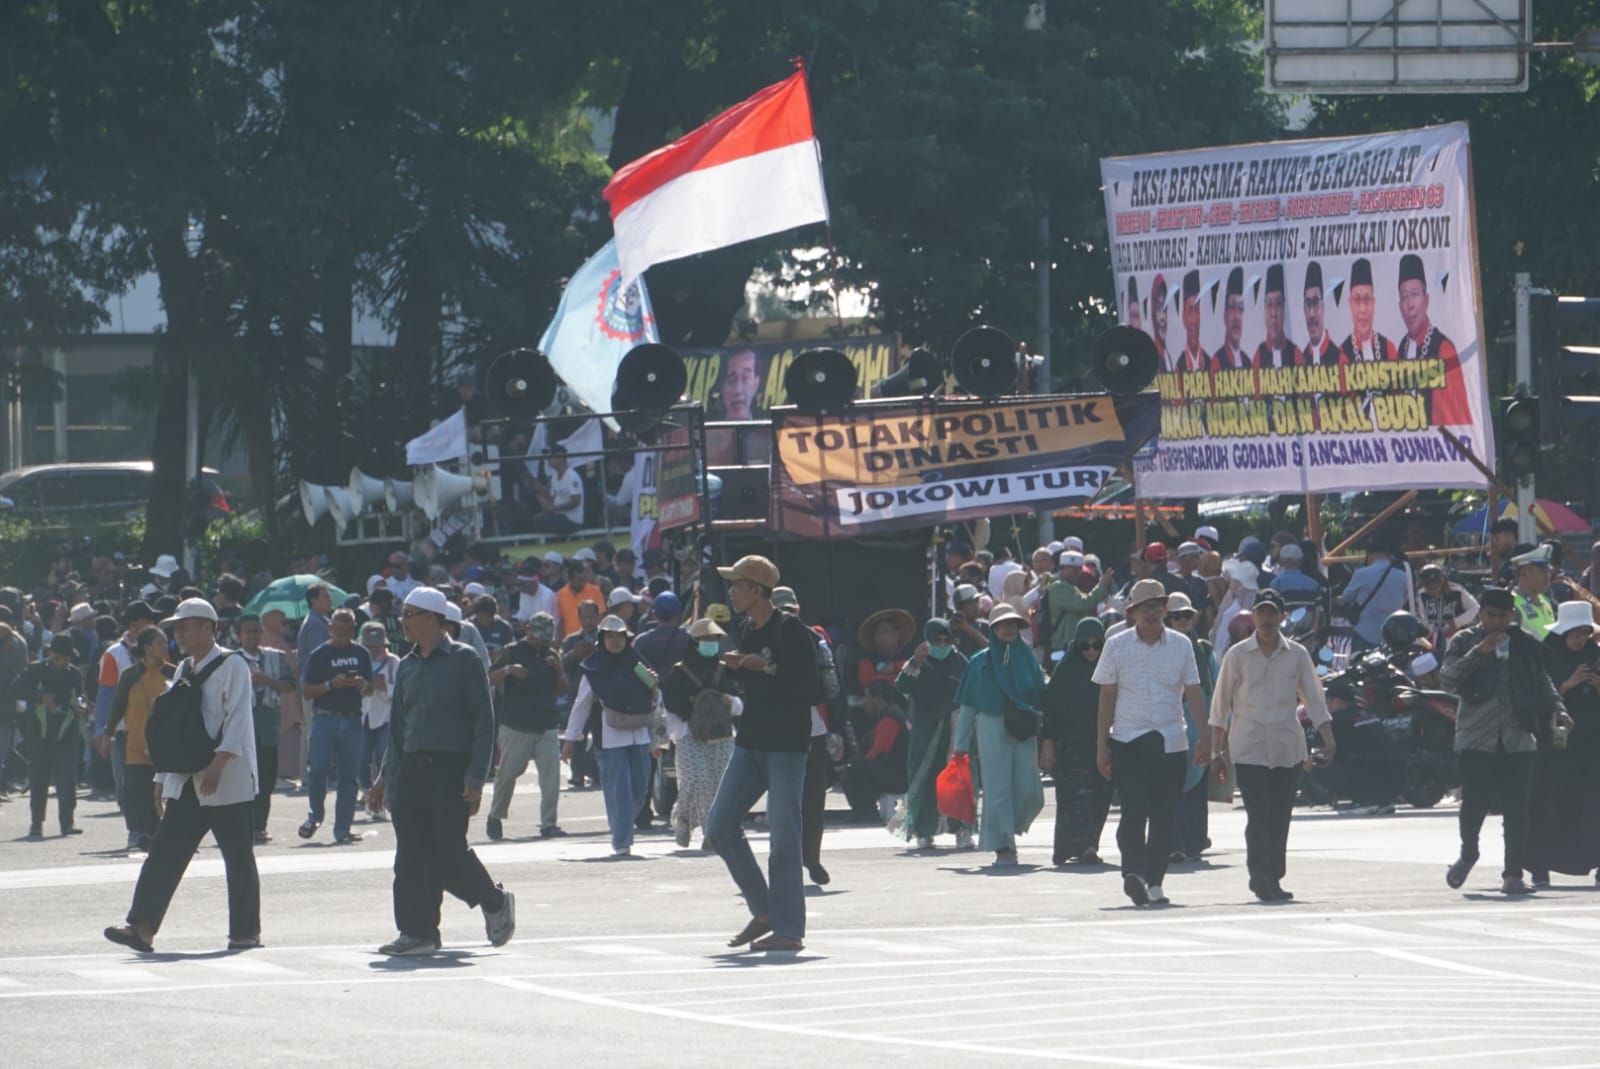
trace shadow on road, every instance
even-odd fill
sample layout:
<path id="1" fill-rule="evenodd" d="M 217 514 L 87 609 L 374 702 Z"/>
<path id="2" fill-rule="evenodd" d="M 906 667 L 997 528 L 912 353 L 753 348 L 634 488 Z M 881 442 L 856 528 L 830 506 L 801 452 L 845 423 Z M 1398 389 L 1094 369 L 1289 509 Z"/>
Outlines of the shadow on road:
<path id="1" fill-rule="evenodd" d="M 388 957 L 369 962 L 367 967 L 378 972 L 397 973 L 441 970 L 473 967 L 475 954 L 469 951 L 448 951 L 440 950 L 429 956 L 407 957 Z"/>

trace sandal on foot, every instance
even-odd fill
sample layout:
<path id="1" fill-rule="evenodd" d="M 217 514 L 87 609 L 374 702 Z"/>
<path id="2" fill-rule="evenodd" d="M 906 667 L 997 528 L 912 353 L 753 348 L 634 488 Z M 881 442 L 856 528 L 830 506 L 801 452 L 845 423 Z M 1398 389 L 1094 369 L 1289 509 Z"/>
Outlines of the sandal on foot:
<path id="1" fill-rule="evenodd" d="M 752 943 L 771 932 L 771 926 L 767 917 L 759 916 L 752 919 L 738 935 L 728 942 L 729 947 L 736 948 Z"/>
<path id="2" fill-rule="evenodd" d="M 104 936 L 113 943 L 124 946 L 141 953 L 153 953 L 153 945 L 139 935 L 137 931 L 130 926 L 119 927 L 113 926 L 104 929 Z"/>
<path id="3" fill-rule="evenodd" d="M 764 952 L 773 951 L 796 952 L 804 949 L 803 941 L 793 937 L 772 934 L 755 942 L 752 946 L 751 950 Z"/>

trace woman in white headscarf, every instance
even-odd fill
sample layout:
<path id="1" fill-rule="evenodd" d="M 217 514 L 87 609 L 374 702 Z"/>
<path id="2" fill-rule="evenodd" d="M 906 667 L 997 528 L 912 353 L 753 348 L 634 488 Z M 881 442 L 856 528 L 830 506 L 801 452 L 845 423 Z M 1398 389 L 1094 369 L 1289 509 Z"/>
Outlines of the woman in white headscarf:
<path id="1" fill-rule="evenodd" d="M 1249 561 L 1235 558 L 1225 564 L 1223 571 L 1229 583 L 1226 598 L 1222 604 L 1212 636 L 1214 651 L 1219 663 L 1230 641 L 1229 625 L 1240 612 L 1249 608 L 1259 588 L 1259 569 Z"/>

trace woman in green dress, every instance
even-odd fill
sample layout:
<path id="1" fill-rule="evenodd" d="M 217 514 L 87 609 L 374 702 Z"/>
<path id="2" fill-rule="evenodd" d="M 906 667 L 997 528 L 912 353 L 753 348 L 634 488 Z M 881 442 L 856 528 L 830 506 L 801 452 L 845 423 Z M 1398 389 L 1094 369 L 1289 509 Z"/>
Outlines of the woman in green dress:
<path id="1" fill-rule="evenodd" d="M 989 647 L 973 655 L 956 697 L 960 708 L 954 747 L 955 753 L 970 753 L 976 736 L 982 774 L 979 848 L 996 852 L 995 865 L 1014 865 L 1017 861 L 1016 837 L 1026 831 L 1043 807 L 1043 791 L 1038 765 L 1037 720 L 1032 735 L 1022 740 L 1008 730 L 1005 713 L 1008 705 L 1037 718 L 1045 681 L 1036 657 L 1020 631 L 1027 620 L 1010 605 L 1002 604 L 991 613 Z"/>
<path id="2" fill-rule="evenodd" d="M 902 836 L 920 849 L 931 849 L 934 837 L 944 829 L 956 834 L 958 846 L 970 845 L 971 831 L 964 823 L 942 818 L 937 806 L 936 781 L 950 754 L 957 690 L 968 666 L 967 659 L 955 648 L 952 630 L 945 619 L 935 617 L 924 624 L 924 640 L 895 680 L 897 689 L 910 700 L 911 727 L 908 760 L 909 773 Z"/>

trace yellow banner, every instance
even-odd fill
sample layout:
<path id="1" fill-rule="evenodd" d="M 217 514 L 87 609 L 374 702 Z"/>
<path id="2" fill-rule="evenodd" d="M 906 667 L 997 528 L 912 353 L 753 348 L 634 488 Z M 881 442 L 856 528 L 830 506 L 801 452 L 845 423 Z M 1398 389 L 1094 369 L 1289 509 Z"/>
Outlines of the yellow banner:
<path id="1" fill-rule="evenodd" d="M 1125 433 L 1111 397 L 1078 400 L 1020 401 L 888 416 L 785 417 L 777 435 L 779 459 L 796 486 L 831 481 L 878 486 L 920 481 L 925 474 L 989 470 L 1027 471 L 1034 461 L 1076 449 L 1124 439 Z"/>

